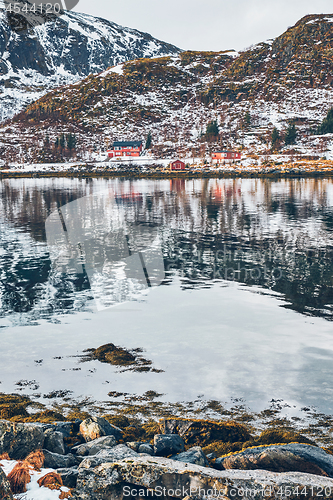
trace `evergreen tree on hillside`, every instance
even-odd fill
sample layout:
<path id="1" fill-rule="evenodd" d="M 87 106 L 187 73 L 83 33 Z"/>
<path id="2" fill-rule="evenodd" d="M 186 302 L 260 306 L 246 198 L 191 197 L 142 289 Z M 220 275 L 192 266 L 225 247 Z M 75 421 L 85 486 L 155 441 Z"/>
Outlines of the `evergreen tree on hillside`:
<path id="1" fill-rule="evenodd" d="M 145 149 L 150 149 L 152 142 L 152 138 L 150 130 L 149 132 L 146 140 Z"/>
<path id="2" fill-rule="evenodd" d="M 290 145 L 295 144 L 297 136 L 297 133 L 296 128 L 294 124 L 290 124 L 287 129 L 286 131 L 285 138 L 285 145 Z"/>
<path id="3" fill-rule="evenodd" d="M 216 120 L 212 121 L 207 124 L 205 136 L 207 140 L 213 140 L 217 138 L 219 134 L 219 128 Z"/>
<path id="4" fill-rule="evenodd" d="M 76 139 L 75 134 L 70 133 L 70 134 L 67 135 L 66 140 L 67 144 L 67 148 L 71 151 L 76 148 Z"/>
<path id="5" fill-rule="evenodd" d="M 245 128 L 248 128 L 250 126 L 251 122 L 251 115 L 249 111 L 247 109 L 247 111 L 244 118 L 244 124 Z"/>
<path id="6" fill-rule="evenodd" d="M 65 146 L 65 137 L 64 133 L 62 133 L 59 139 L 59 144 L 61 148 L 64 148 Z"/>
<path id="7" fill-rule="evenodd" d="M 328 112 L 322 123 L 318 126 L 317 133 L 319 135 L 327 134 L 328 133 L 333 133 L 333 108 L 331 108 Z"/>
<path id="8" fill-rule="evenodd" d="M 274 150 L 278 145 L 280 138 L 279 132 L 278 131 L 276 127 L 275 126 L 272 132 L 271 139 L 271 149 Z"/>

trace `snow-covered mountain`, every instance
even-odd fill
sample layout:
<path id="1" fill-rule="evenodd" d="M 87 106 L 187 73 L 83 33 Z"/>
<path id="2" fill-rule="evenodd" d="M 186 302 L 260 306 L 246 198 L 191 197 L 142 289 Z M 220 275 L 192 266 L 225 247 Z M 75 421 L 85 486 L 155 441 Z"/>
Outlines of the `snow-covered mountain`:
<path id="1" fill-rule="evenodd" d="M 17 32 L 12 30 L 5 11 L 4 4 L 0 2 L 0 121 L 12 116 L 28 103 L 35 100 L 53 88 L 79 80 L 92 73 L 100 72 L 111 66 L 133 59 L 153 57 L 180 53 L 180 49 L 174 46 L 156 39 L 150 35 L 133 29 L 123 27 L 107 20 L 71 11 L 67 11 L 53 21 L 27 30 Z"/>

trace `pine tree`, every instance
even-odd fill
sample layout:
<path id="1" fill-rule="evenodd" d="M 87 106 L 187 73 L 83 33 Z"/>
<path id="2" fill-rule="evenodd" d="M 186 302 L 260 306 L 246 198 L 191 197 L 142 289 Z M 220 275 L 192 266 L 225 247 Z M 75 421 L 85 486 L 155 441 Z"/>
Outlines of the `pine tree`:
<path id="1" fill-rule="evenodd" d="M 272 150 L 275 149 L 278 143 L 280 138 L 279 133 L 276 127 L 275 126 L 272 132 L 271 139 L 271 148 Z"/>
<path id="2" fill-rule="evenodd" d="M 64 148 L 65 146 L 65 137 L 64 133 L 62 133 L 59 139 L 59 144 L 61 148 Z"/>
<path id="3" fill-rule="evenodd" d="M 150 148 L 152 144 L 152 138 L 150 130 L 149 132 L 146 140 L 145 149 L 150 149 Z"/>
<path id="4" fill-rule="evenodd" d="M 319 135 L 321 135 L 329 133 L 333 133 L 333 108 L 331 108 L 327 113 L 327 114 L 322 123 L 318 126 L 317 133 Z"/>
<path id="5" fill-rule="evenodd" d="M 285 145 L 288 145 L 295 144 L 296 140 L 297 134 L 296 128 L 294 124 L 290 124 L 287 129 L 286 131 L 285 138 Z"/>
<path id="6" fill-rule="evenodd" d="M 213 140 L 217 138 L 219 134 L 219 128 L 216 120 L 212 121 L 207 124 L 205 137 L 209 140 Z"/>
<path id="7" fill-rule="evenodd" d="M 247 111 L 244 118 L 244 124 L 245 128 L 248 128 L 250 126 L 251 122 L 251 115 L 248 109 Z"/>
<path id="8" fill-rule="evenodd" d="M 75 134 L 74 134 L 71 133 L 66 136 L 67 147 L 71 152 L 76 146 L 76 139 Z"/>

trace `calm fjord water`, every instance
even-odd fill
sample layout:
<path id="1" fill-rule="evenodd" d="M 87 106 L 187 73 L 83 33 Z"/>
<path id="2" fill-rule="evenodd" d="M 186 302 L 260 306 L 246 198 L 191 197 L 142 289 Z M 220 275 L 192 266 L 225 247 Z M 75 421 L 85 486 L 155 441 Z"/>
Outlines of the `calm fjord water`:
<path id="1" fill-rule="evenodd" d="M 1 181 L 0 308 L 1 391 L 43 395 L 55 390 L 72 390 L 74 397 L 87 396 L 106 401 L 109 391 L 137 393 L 153 390 L 164 394 L 167 401 L 194 400 L 200 393 L 207 399 L 227 400 L 242 397 L 254 409 L 263 408 L 271 398 L 280 398 L 292 405 L 316 405 L 321 411 L 333 413 L 333 179 L 259 179 L 192 180 L 50 179 L 9 179 Z M 78 245 L 83 261 L 89 253 L 94 275 L 86 261 L 84 267 L 62 266 L 53 254 L 58 244 L 48 248 L 45 223 L 50 214 L 56 214 L 58 229 L 80 226 L 91 238 Z M 94 361 L 81 364 L 79 356 L 86 348 L 94 348 L 110 342 L 128 349 L 141 347 L 157 371 L 137 373 Z M 132 264 L 141 254 L 148 262 L 141 282 Z M 97 220 L 110 225 L 107 241 L 92 230 Z M 119 261 L 126 253 L 130 257 L 132 278 L 128 284 L 123 279 L 130 266 L 121 267 Z M 159 279 L 151 282 L 146 269 L 161 267 Z M 107 263 L 110 270 L 107 283 L 101 281 Z M 154 244 L 155 254 L 145 254 L 143 249 Z M 109 292 L 101 308 L 101 290 Z"/>

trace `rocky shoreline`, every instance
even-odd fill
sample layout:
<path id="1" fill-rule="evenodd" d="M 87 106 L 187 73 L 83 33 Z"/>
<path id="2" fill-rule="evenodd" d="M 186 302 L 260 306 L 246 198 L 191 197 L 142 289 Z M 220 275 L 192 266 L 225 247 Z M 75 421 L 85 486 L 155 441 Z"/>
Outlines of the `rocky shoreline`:
<path id="1" fill-rule="evenodd" d="M 162 418 L 151 427 L 143 440 L 129 441 L 124 430 L 108 421 L 107 417 L 90 416 L 82 420 L 43 422 L 13 422 L 9 420 L 0 420 L 0 496 L 1 500 L 11 500 L 28 489 L 32 474 L 39 474 L 38 484 L 44 489 L 57 490 L 60 498 L 73 498 L 77 500 L 121 500 L 127 498 L 172 498 L 203 499 L 207 498 L 238 499 L 244 498 L 259 499 L 268 498 L 272 499 L 297 498 L 313 499 L 321 496 L 333 500 L 333 455 L 330 449 L 323 449 L 303 435 L 290 433 L 289 437 L 277 431 L 264 431 L 257 439 L 250 433 L 247 426 L 231 420 L 221 421 L 170 417 Z M 238 444 L 237 451 L 223 454 L 219 452 L 227 444 Z M 2 469 L 10 466 L 15 466 L 6 476 Z M 39 499 L 37 492 L 33 498 Z"/>
<path id="2" fill-rule="evenodd" d="M 284 163 L 264 163 L 260 165 L 251 165 L 247 166 L 237 165 L 215 168 L 208 166 L 197 168 L 192 167 L 180 172 L 170 170 L 157 163 L 156 165 L 146 165 L 136 166 L 131 164 L 118 166 L 117 168 L 111 166 L 107 163 L 93 164 L 83 163 L 79 163 L 72 165 L 67 164 L 59 165 L 49 165 L 37 164 L 30 168 L 26 166 L 11 168 L 2 167 L 0 170 L 0 179 L 4 178 L 45 177 L 120 177 L 133 178 L 164 179 L 181 178 L 188 179 L 203 178 L 266 177 L 280 178 L 289 177 L 329 177 L 333 175 L 333 161 L 329 160 L 315 160 L 311 161 L 300 161 Z"/>

